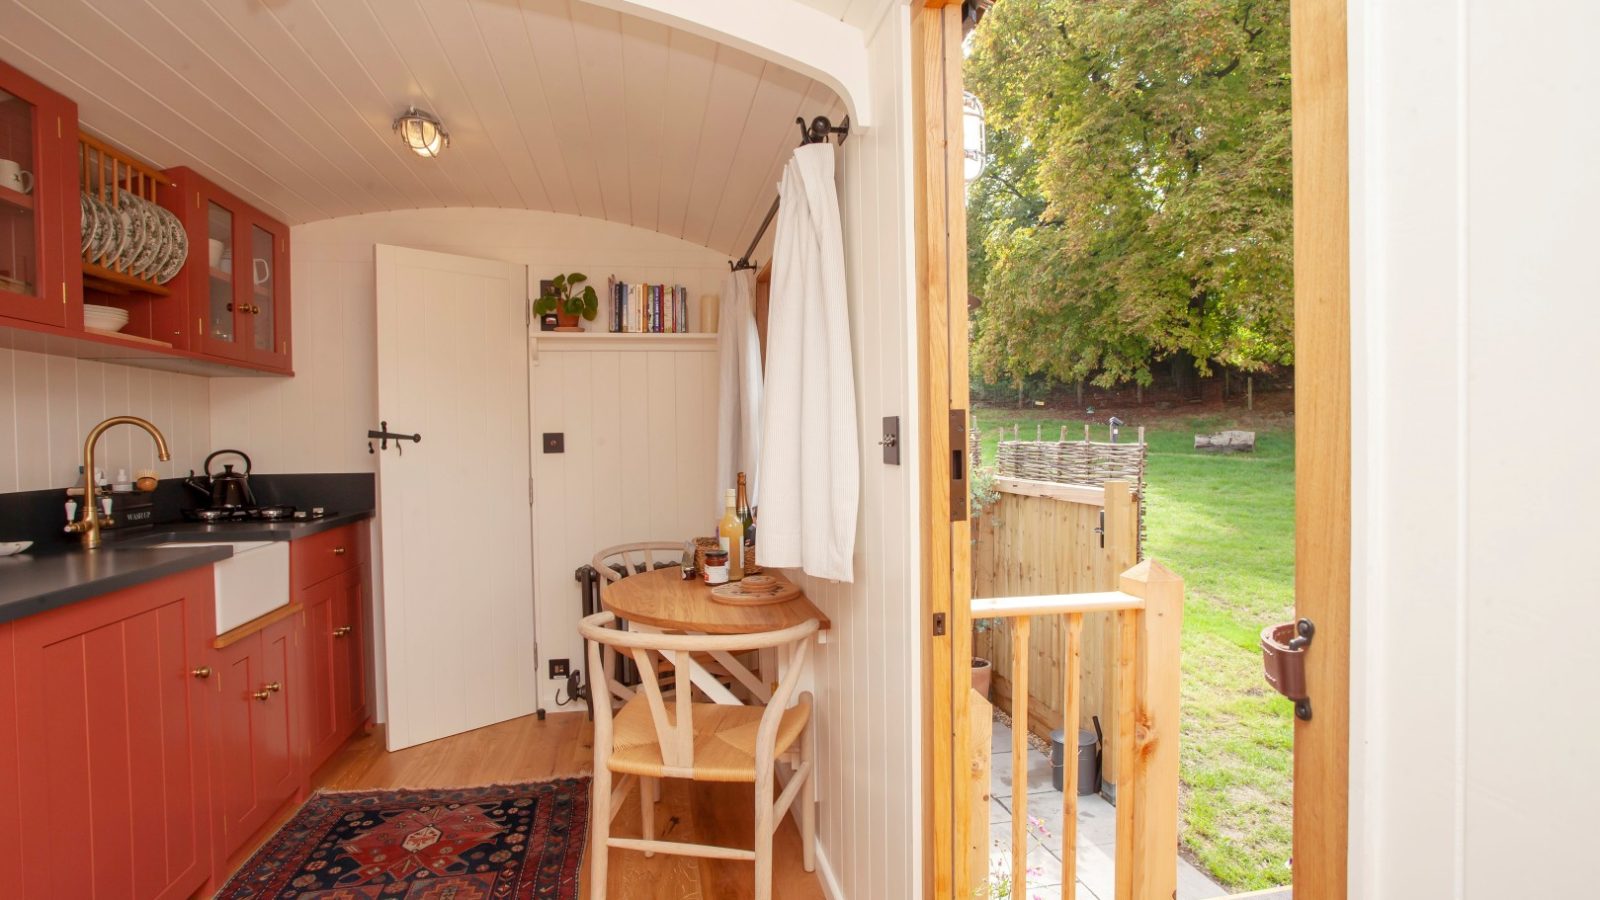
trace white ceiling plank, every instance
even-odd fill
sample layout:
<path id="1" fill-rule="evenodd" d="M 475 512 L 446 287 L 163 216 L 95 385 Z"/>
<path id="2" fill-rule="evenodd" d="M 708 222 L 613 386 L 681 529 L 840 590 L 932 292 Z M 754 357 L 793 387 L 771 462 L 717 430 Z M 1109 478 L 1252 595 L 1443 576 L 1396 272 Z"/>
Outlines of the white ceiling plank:
<path id="1" fill-rule="evenodd" d="M 671 32 L 663 115 L 664 125 L 659 152 L 660 169 L 657 231 L 682 238 L 687 209 L 689 205 L 696 162 L 708 112 L 708 98 L 716 65 L 717 45 L 707 39 L 681 31 Z"/>
<path id="2" fill-rule="evenodd" d="M 546 133 L 560 144 L 579 214 L 597 218 L 607 219 L 595 154 L 598 141 L 592 131 L 585 99 L 574 34 L 566 0 L 521 0 L 526 30 L 545 92 L 549 113 Z"/>
<path id="3" fill-rule="evenodd" d="M 328 190 L 345 198 L 355 210 L 372 206 L 396 190 L 392 182 L 370 166 L 363 155 L 306 100 L 329 87 L 319 81 L 297 89 L 284 75 L 305 72 L 302 54 L 269 13 L 258 14 L 241 23 L 229 23 L 209 9 L 197 10 L 192 0 L 145 0 L 146 10 L 117 18 L 134 41 L 160 50 L 160 59 L 176 68 L 194 90 L 192 102 L 213 104 L 217 110 L 236 119 L 262 142 L 284 155 L 306 173 L 305 182 L 317 191 Z"/>
<path id="4" fill-rule="evenodd" d="M 681 238 L 705 245 L 721 200 L 745 125 L 753 111 L 752 103 L 762 79 L 763 62 L 745 53 L 724 46 L 718 48 L 716 69 L 706 103 L 706 110 Z"/>
<path id="5" fill-rule="evenodd" d="M 451 150 L 431 161 L 449 170 L 463 185 L 471 185 L 480 198 L 476 205 L 527 207 L 530 201 L 523 198 L 504 156 L 483 124 L 474 99 L 494 90 L 494 85 L 473 84 L 471 90 L 464 86 L 455 68 L 464 61 L 447 54 L 436 26 L 470 28 L 459 7 L 447 21 L 430 19 L 414 0 L 376 0 L 375 20 L 414 77 L 430 111 L 442 119 L 452 138 Z M 373 9 L 375 0 L 367 0 L 368 9 Z"/>
<path id="6" fill-rule="evenodd" d="M 472 3 L 471 10 L 490 58 L 494 63 L 512 122 L 520 134 L 523 146 L 542 183 L 551 211 L 576 215 L 579 211 L 559 137 L 550 130 L 551 113 L 529 39 L 524 13 L 518 3 Z"/>
<path id="7" fill-rule="evenodd" d="M 639 138 L 629 133 L 623 79 L 623 47 L 619 16 L 611 11 L 592 6 L 579 0 L 571 0 L 569 6 L 591 133 L 608 135 L 608 139 L 597 141 L 593 146 L 606 218 L 618 222 L 633 224 L 629 183 L 629 145 Z"/>
<path id="8" fill-rule="evenodd" d="M 272 58 L 285 82 L 292 86 L 307 109 L 390 186 L 385 191 L 375 182 L 373 188 L 384 193 L 380 206 L 384 209 L 439 206 L 441 197 L 456 192 L 447 174 L 435 166 L 414 165 L 415 155 L 404 149 L 392 130 L 392 121 L 398 110 L 314 1 L 267 7 L 287 44 L 282 57 Z"/>
<path id="9" fill-rule="evenodd" d="M 499 71 L 491 57 L 471 5 L 464 9 L 460 0 L 421 0 L 420 5 L 436 36 L 464 95 L 469 97 L 479 128 L 502 162 L 507 176 L 515 187 L 521 207 L 550 209 L 549 196 L 538 166 L 530 160 L 526 140 L 513 111 Z M 486 8 L 494 4 L 477 4 Z"/>
<path id="10" fill-rule="evenodd" d="M 690 29 L 572 0 L 0 0 L 0 56 L 79 103 L 81 127 L 159 166 L 187 165 L 291 224 L 372 211 L 440 206 L 532 208 L 617 221 L 713 247 L 734 256 L 742 251 L 774 196 L 776 179 L 799 134 L 792 120 L 844 104 L 825 84 Z M 390 123 L 409 103 L 438 114 L 452 134 L 452 147 L 437 160 L 420 158 L 401 147 Z M 887 0 L 814 0 L 818 10 L 847 18 Z"/>
<path id="11" fill-rule="evenodd" d="M 718 204 L 710 229 L 696 240 L 708 246 L 733 246 L 749 238 L 739 233 L 753 204 L 769 202 L 773 189 L 769 176 L 775 161 L 787 157 L 799 140 L 799 129 L 794 120 L 798 117 L 809 119 L 816 114 L 806 107 L 807 91 L 812 82 L 797 73 L 769 63 L 754 98 L 751 115 L 742 133 L 727 174 L 727 185 Z"/>
<path id="12" fill-rule="evenodd" d="M 663 169 L 663 150 L 670 124 L 665 118 L 671 32 L 667 27 L 632 17 L 623 17 L 621 21 L 622 35 L 622 60 L 625 86 L 628 175 L 632 224 L 651 230 L 659 230 Z"/>
<path id="13" fill-rule="evenodd" d="M 288 209 L 315 210 L 319 217 L 336 214 L 328 199 L 279 180 L 272 168 L 261 165 L 262 148 L 253 140 L 224 141 L 188 118 L 199 110 L 178 111 L 81 43 L 19 5 L 12 4 L 0 26 L 0 33 L 30 56 L 46 64 L 47 72 L 20 66 L 80 102 L 80 120 L 93 127 L 97 119 L 106 120 L 108 111 L 137 120 L 181 147 L 192 148 L 192 154 L 246 198 L 276 213 Z M 126 144 L 115 132 L 105 136 L 144 157 L 146 151 Z M 93 36 L 94 29 L 74 23 L 73 36 Z M 145 157 L 162 166 L 171 164 L 167 159 Z"/>

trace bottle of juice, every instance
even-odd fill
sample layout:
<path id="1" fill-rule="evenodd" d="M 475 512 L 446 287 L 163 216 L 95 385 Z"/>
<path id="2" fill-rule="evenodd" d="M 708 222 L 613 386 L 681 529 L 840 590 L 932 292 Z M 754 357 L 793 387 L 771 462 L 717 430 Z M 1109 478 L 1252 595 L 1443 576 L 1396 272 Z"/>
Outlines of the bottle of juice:
<path id="1" fill-rule="evenodd" d="M 736 489 L 731 488 L 726 491 L 725 513 L 719 526 L 719 543 L 721 548 L 728 553 L 729 581 L 740 581 L 743 577 L 743 560 L 744 528 L 737 511 L 737 494 Z"/>

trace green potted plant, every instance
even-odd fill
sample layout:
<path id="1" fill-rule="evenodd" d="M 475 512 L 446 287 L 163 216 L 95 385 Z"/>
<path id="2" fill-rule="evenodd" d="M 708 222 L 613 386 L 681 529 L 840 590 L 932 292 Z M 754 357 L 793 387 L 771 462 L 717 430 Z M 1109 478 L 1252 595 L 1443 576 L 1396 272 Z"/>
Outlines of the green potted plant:
<path id="1" fill-rule="evenodd" d="M 557 276 L 552 280 L 541 282 L 541 295 L 534 305 L 534 312 L 538 315 L 544 315 L 553 311 L 558 315 L 558 330 L 580 330 L 579 318 L 590 321 L 595 319 L 599 309 L 598 296 L 593 286 L 586 286 L 587 275 L 576 272 Z"/>

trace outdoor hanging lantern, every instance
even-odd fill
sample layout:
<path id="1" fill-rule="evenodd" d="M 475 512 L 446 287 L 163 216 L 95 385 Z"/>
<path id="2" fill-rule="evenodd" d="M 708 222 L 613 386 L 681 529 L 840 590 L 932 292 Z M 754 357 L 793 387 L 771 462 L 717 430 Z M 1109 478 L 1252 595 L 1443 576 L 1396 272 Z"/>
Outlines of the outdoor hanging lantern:
<path id="1" fill-rule="evenodd" d="M 431 158 L 438 157 L 444 148 L 449 147 L 449 135 L 438 118 L 424 111 L 420 111 L 413 106 L 409 110 L 394 121 L 393 128 L 405 145 L 420 156 Z"/>
<path id="2" fill-rule="evenodd" d="M 982 174 L 987 162 L 986 147 L 986 127 L 983 108 L 980 100 L 970 92 L 963 92 L 963 166 L 965 183 L 970 184 Z"/>

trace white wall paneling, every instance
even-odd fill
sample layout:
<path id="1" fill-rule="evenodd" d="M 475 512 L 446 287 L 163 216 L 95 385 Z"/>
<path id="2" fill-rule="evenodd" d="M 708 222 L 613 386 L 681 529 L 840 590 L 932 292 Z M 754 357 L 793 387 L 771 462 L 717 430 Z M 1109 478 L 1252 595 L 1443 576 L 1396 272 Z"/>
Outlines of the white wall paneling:
<path id="1" fill-rule="evenodd" d="M 804 579 L 805 588 L 835 625 L 815 655 L 819 757 L 819 861 L 825 884 L 835 896 L 854 898 L 916 897 L 921 895 L 921 651 L 916 453 L 903 454 L 904 466 L 885 466 L 875 442 L 862 440 L 860 462 L 862 477 L 853 584 Z M 839 151 L 839 182 L 860 435 L 877 434 L 882 416 L 901 415 L 904 434 L 917 434 L 912 214 L 908 10 L 898 4 L 877 29 L 868 49 L 879 127 L 850 137 Z"/>
<path id="2" fill-rule="evenodd" d="M 1600 500 L 1594 455 L 1600 427 L 1580 392 L 1593 382 L 1594 338 L 1600 331 L 1600 308 L 1594 304 L 1593 213 L 1600 204 L 1600 173 L 1572 163 L 1572 150 L 1600 142 L 1600 121 L 1571 111 L 1590 107 L 1590 36 L 1600 27 L 1600 7 L 1552 0 L 1523 4 L 1428 0 L 1399 4 L 1358 0 L 1350 4 L 1353 402 L 1353 592 L 1350 895 L 1366 899 L 1592 896 L 1592 828 L 1583 827 L 1600 801 L 1599 726 L 1591 711 L 1600 608 L 1589 562 L 1600 534 L 1593 517 Z M 1536 72 L 1538 90 L 1528 91 L 1506 72 Z"/>
<path id="3" fill-rule="evenodd" d="M 573 574 L 601 548 L 620 543 L 648 540 L 680 540 L 713 533 L 706 501 L 714 489 L 718 369 L 714 335 L 703 338 L 656 340 L 648 336 L 624 340 L 542 339 L 530 375 L 536 597 L 541 661 L 564 657 L 583 669 L 582 643 L 577 633 L 582 598 Z M 581 701 L 561 707 L 555 695 L 565 682 L 545 680 L 541 671 L 540 703 L 549 710 L 583 708 Z M 564 453 L 541 453 L 540 436 L 554 431 L 564 435 Z"/>
<path id="4" fill-rule="evenodd" d="M 111 477 L 124 468 L 131 474 L 148 467 L 167 479 L 199 468 L 210 447 L 210 418 L 208 381 L 204 378 L 0 348 L 0 493 L 63 488 L 76 483 L 83 439 L 91 427 L 111 415 L 131 414 L 150 419 L 165 435 L 173 458 L 168 462 L 157 461 L 155 445 L 140 429 L 120 427 L 105 433 L 97 449 L 97 464 Z"/>
<path id="5" fill-rule="evenodd" d="M 734 253 L 750 240 L 740 225 L 763 213 L 773 194 L 772 167 L 789 149 L 774 137 L 782 129 L 796 142 L 795 116 L 841 115 L 845 105 L 829 87 L 784 65 L 693 33 L 576 0 L 297 0 L 291 3 L 219 0 L 14 0 L 0 5 L 0 57 L 79 102 L 82 125 L 159 166 L 189 165 L 292 225 L 374 211 L 457 206 L 524 208 L 578 214 L 652 229 Z M 389 124 L 410 104 L 440 115 L 452 136 L 452 147 L 436 160 L 422 160 L 400 145 Z M 860 47 L 860 33 L 791 0 L 764 0 L 824 31 L 836 31 Z M 737 17 L 769 29 L 780 25 L 747 7 Z"/>

